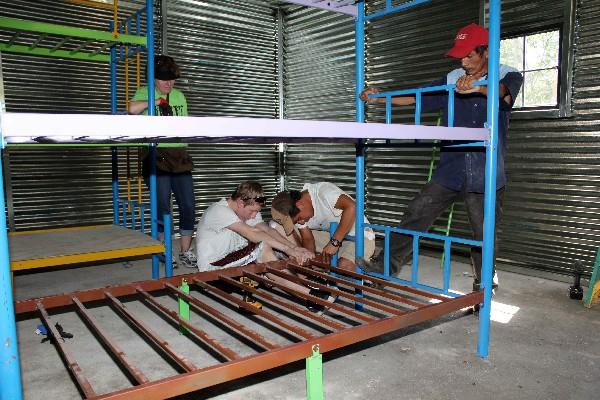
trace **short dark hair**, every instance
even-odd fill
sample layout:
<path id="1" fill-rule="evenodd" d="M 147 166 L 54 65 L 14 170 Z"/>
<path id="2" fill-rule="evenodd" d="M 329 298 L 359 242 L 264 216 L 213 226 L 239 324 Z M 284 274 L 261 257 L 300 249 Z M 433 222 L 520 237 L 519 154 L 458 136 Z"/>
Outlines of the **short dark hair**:
<path id="1" fill-rule="evenodd" d="M 162 80 L 174 80 L 180 78 L 180 68 L 176 63 L 173 57 L 168 56 L 164 55 L 156 55 L 154 58 L 154 75 L 155 79 Z M 147 70 L 146 72 L 146 81 L 147 79 Z"/>
<path id="2" fill-rule="evenodd" d="M 480 56 L 484 56 L 483 55 L 486 50 L 488 50 L 488 45 L 479 45 L 474 49 L 476 53 L 480 55 Z"/>

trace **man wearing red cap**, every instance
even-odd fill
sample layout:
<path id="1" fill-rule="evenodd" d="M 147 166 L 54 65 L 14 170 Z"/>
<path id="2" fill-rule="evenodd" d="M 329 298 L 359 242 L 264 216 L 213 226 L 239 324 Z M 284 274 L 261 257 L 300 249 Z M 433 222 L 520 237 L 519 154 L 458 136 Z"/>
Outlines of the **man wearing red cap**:
<path id="1" fill-rule="evenodd" d="M 444 210 L 460 197 L 464 199 L 474 240 L 483 240 L 483 215 L 485 168 L 486 150 L 479 148 L 472 148 L 466 151 L 458 151 L 454 148 L 443 148 L 438 166 L 432 178 L 409 204 L 399 228 L 421 231 L 427 230 Z M 483 26 L 472 23 L 458 30 L 454 41 L 454 45 L 445 55 L 460 60 L 461 67 L 450 72 L 443 78 L 433 82 L 429 86 L 455 84 L 454 115 L 454 127 L 483 128 L 487 118 L 487 86 L 473 86 L 478 80 L 487 78 L 488 58 L 488 32 Z M 516 69 L 500 64 L 500 81 L 499 88 L 500 96 L 498 130 L 499 139 L 498 146 L 496 219 L 498 223 L 501 217 L 504 188 L 506 181 L 504 162 L 506 151 L 506 137 L 511 109 L 522 84 L 523 77 Z M 392 274 L 398 274 L 402 266 L 410 259 L 412 251 L 412 236 L 392 234 L 390 241 L 390 265 Z M 448 97 L 446 92 L 423 93 L 421 105 L 424 112 L 441 111 L 444 125 L 448 125 L 447 107 Z M 471 248 L 471 256 L 474 273 L 474 290 L 478 290 L 481 277 L 481 248 Z M 381 272 L 383 268 L 383 251 L 371 264 L 359 259 L 359 263 L 366 272 Z M 360 98 L 370 104 L 384 102 L 383 98 L 369 99 L 368 95 L 379 91 L 375 88 L 368 88 L 361 93 Z M 392 103 L 396 105 L 415 105 L 415 96 L 392 97 Z"/>

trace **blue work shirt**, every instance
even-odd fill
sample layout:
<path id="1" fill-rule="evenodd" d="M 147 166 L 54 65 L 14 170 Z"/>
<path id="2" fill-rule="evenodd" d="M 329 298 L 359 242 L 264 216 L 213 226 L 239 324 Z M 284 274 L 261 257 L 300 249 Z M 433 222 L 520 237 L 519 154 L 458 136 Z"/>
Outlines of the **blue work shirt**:
<path id="1" fill-rule="evenodd" d="M 433 175 L 432 179 L 437 183 L 452 190 L 479 193 L 484 193 L 486 152 L 484 148 L 470 148 L 466 151 L 462 148 L 442 147 L 439 163 Z M 512 106 L 521 86 L 523 79 L 521 74 L 515 69 L 501 64 L 500 69 L 500 81 L 507 89 L 513 99 L 510 105 L 500 98 L 498 122 L 498 156 L 496 188 L 501 189 L 506 183 L 504 164 L 506 152 L 506 138 Z M 482 128 L 487 120 L 487 97 L 479 93 L 461 95 L 455 92 L 454 109 L 454 127 Z M 442 111 L 443 125 L 448 126 L 447 110 L 448 106 L 448 92 L 436 92 L 429 94 L 424 93 L 422 97 L 422 108 L 423 112 Z M 453 84 L 466 73 L 462 68 L 451 71 L 446 77 L 431 83 L 431 86 Z M 450 143 L 444 141 L 443 145 Z"/>

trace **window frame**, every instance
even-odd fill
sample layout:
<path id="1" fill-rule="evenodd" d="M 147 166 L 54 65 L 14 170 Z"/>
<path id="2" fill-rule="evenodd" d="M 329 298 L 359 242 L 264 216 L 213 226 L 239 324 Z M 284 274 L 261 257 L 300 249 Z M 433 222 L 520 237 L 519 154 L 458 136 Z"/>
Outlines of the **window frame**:
<path id="1" fill-rule="evenodd" d="M 565 6 L 563 23 L 561 27 L 554 26 L 550 26 L 546 31 L 558 29 L 560 37 L 559 40 L 559 54 L 558 89 L 557 96 L 558 106 L 547 108 L 549 107 L 514 109 L 512 112 L 512 118 L 522 119 L 563 118 L 572 116 L 572 92 L 574 53 L 573 49 L 575 34 L 574 30 L 575 26 L 576 0 L 565 0 Z M 517 34 L 520 36 L 534 34 L 543 31 L 539 29 L 534 30 L 525 30 Z M 503 36 L 500 40 L 510 38 Z"/>

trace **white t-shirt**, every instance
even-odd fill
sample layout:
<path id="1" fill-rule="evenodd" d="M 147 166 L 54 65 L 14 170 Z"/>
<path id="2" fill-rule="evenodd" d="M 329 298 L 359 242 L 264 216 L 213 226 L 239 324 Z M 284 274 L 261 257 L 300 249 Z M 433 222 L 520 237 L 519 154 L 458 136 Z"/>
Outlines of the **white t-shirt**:
<path id="1" fill-rule="evenodd" d="M 199 221 L 197 229 L 196 244 L 199 271 L 205 271 L 223 268 L 209 264 L 220 260 L 232 252 L 242 249 L 248 245 L 248 240 L 239 234 L 227 227 L 241 220 L 228 205 L 227 199 L 224 198 L 208 207 Z M 260 213 L 257 213 L 256 217 L 245 222 L 247 225 L 254 226 L 263 221 Z"/>
<path id="2" fill-rule="evenodd" d="M 296 224 L 297 229 L 308 228 L 314 230 L 329 231 L 330 222 L 340 222 L 342 211 L 334 207 L 340 195 L 347 194 L 334 184 L 327 182 L 320 182 L 315 184 L 309 183 L 304 184 L 302 191 L 307 191 L 310 195 L 314 212 L 314 216 L 303 225 Z M 365 238 L 373 240 L 376 237 L 371 229 L 367 228 L 365 231 Z M 348 234 L 354 237 L 355 233 L 355 222 Z M 366 217 L 364 217 L 364 223 L 369 223 Z"/>

